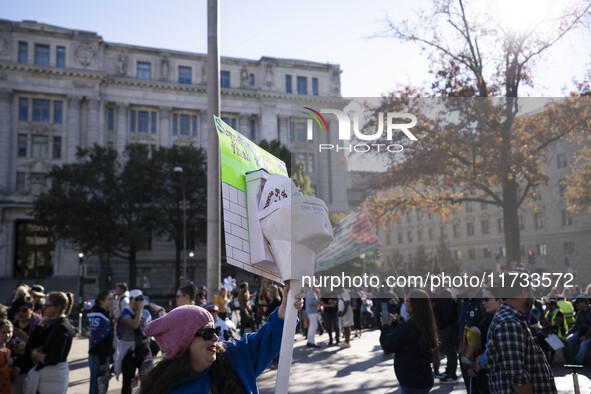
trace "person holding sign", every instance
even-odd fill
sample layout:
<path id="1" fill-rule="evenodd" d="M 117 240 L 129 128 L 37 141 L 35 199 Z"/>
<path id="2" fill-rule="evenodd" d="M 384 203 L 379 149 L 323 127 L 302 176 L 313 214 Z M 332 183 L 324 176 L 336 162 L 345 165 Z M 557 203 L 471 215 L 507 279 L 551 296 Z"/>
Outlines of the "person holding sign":
<path id="1" fill-rule="evenodd" d="M 202 307 L 188 305 L 176 308 L 168 314 L 150 323 L 146 329 L 146 334 L 154 337 L 164 352 L 165 358 L 142 376 L 141 381 L 140 394 L 189 393 L 235 393 L 258 392 L 256 379 L 279 353 L 290 284 L 286 284 L 285 295 L 279 308 L 270 315 L 267 323 L 257 333 L 248 333 L 242 339 L 218 343 L 219 331 L 215 330 L 212 315 Z M 302 308 L 302 300 L 298 298 L 293 304 L 297 310 Z"/>

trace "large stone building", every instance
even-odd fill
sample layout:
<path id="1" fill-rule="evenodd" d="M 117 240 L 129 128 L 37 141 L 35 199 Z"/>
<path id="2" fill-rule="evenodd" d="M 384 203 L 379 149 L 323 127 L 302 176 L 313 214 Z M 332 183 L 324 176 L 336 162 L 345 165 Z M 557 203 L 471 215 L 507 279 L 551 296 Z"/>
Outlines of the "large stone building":
<path id="1" fill-rule="evenodd" d="M 109 146 L 121 152 L 128 143 L 138 143 L 164 147 L 176 144 L 191 144 L 197 147 L 207 147 L 206 55 L 193 53 L 105 42 L 97 33 L 58 27 L 32 21 L 19 22 L 0 19 L 0 300 L 5 300 L 18 282 L 40 282 L 52 289 L 77 290 L 79 262 L 78 252 L 55 240 L 51 234 L 33 225 L 29 217 L 34 197 L 48 187 L 46 175 L 52 166 L 76 161 L 76 148 L 97 144 Z M 304 163 L 317 196 L 323 199 L 334 213 L 348 210 L 345 188 L 344 166 L 336 153 L 318 154 L 312 147 L 319 142 L 330 142 L 326 134 L 314 136 L 327 140 L 307 142 L 305 138 L 306 117 L 291 110 L 305 106 L 342 109 L 346 103 L 340 93 L 340 69 L 338 65 L 266 57 L 256 60 L 223 57 L 221 61 L 221 116 L 232 126 L 255 141 L 278 139 L 292 149 L 297 161 Z M 171 243 L 154 239 L 149 250 L 142 251 L 138 257 L 138 282 L 154 294 L 169 294 L 174 291 L 171 273 L 175 250 Z M 190 277 L 197 283 L 204 283 L 204 250 L 197 250 L 189 262 Z M 89 295 L 97 290 L 98 260 L 93 256 L 84 259 Z M 110 283 L 127 279 L 127 265 L 124 261 L 110 260 L 107 269 Z"/>
<path id="2" fill-rule="evenodd" d="M 584 287 L 591 282 L 590 258 L 591 254 L 591 216 L 586 213 L 574 214 L 567 211 L 564 197 L 564 180 L 571 170 L 577 145 L 561 140 L 547 146 L 544 168 L 549 180 L 547 185 L 541 185 L 535 188 L 535 208 L 524 202 L 519 209 L 519 220 L 521 235 L 521 261 L 531 272 L 564 273 L 569 272 L 574 274 L 575 279 L 570 285 L 579 284 Z M 399 269 L 408 271 L 413 262 L 413 257 L 419 245 L 423 245 L 429 257 L 434 253 L 441 237 L 447 242 L 452 255 L 462 268 L 472 267 L 485 271 L 497 271 L 507 268 L 503 223 L 503 214 L 501 209 L 490 205 L 472 202 L 467 202 L 445 222 L 436 214 L 426 214 L 420 215 L 415 212 L 407 212 L 399 222 L 393 223 L 385 229 L 379 229 L 378 234 L 384 245 L 381 251 L 384 259 L 393 263 L 395 259 L 402 259 L 402 264 Z M 528 255 L 531 250 L 535 256 L 535 265 L 530 265 Z M 561 287 L 566 282 L 560 281 Z"/>

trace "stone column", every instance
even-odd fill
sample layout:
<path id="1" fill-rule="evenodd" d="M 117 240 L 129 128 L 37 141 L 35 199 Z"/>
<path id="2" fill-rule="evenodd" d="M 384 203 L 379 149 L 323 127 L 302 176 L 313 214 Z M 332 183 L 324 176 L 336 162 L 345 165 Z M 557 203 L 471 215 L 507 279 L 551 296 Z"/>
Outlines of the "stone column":
<path id="1" fill-rule="evenodd" d="M 289 136 L 289 116 L 285 115 L 278 115 L 278 131 L 277 135 L 280 142 L 288 147 L 290 147 L 291 143 Z"/>
<path id="2" fill-rule="evenodd" d="M 208 117 L 206 112 L 204 112 L 202 117 L 201 115 L 200 118 L 200 128 L 201 132 L 199 138 L 200 142 L 200 146 L 205 148 L 206 149 L 208 145 Z"/>
<path id="3" fill-rule="evenodd" d="M 77 148 L 80 146 L 81 138 L 80 107 L 81 96 L 68 96 L 67 101 L 67 129 L 65 135 L 67 136 L 66 151 L 64 155 L 68 163 L 72 163 L 76 162 L 76 158 Z"/>
<path id="4" fill-rule="evenodd" d="M 159 114 L 159 119 L 160 121 L 158 130 L 159 136 L 159 146 L 166 147 L 172 147 L 172 133 L 170 124 L 171 122 L 171 107 L 160 107 Z"/>
<path id="5" fill-rule="evenodd" d="M 114 142 L 114 147 L 120 155 L 122 154 L 128 141 L 128 132 L 129 128 L 128 121 L 128 115 L 129 103 L 117 103 L 116 106 L 117 115 L 116 134 L 116 138 Z"/>
<path id="6" fill-rule="evenodd" d="M 11 102 L 13 98 L 12 90 L 6 89 L 0 89 L 0 195 L 4 193 L 8 194 L 11 189 L 10 184 L 10 178 L 11 159 L 14 155 L 11 152 L 11 135 L 14 135 L 16 140 L 17 133 L 11 133 L 11 130 L 16 130 L 11 127 L 12 116 L 11 115 Z"/>
<path id="7" fill-rule="evenodd" d="M 265 139 L 269 141 L 273 140 L 277 134 L 277 110 L 276 108 L 277 104 L 273 102 L 263 102 L 261 108 L 261 115 L 259 125 L 259 132 L 258 139 L 260 140 Z"/>
<path id="8" fill-rule="evenodd" d="M 100 102 L 97 98 L 93 98 L 88 100 L 88 124 L 87 128 L 88 132 L 87 143 L 87 147 L 91 147 L 93 144 L 98 143 L 99 145 L 103 145 L 102 137 L 102 133 L 99 132 L 99 110 Z"/>

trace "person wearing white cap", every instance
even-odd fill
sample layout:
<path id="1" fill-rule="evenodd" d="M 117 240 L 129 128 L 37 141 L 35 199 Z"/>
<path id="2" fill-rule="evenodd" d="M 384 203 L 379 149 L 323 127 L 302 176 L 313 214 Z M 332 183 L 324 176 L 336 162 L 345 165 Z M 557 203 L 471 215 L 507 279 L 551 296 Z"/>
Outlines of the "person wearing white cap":
<path id="1" fill-rule="evenodd" d="M 151 319 L 150 313 L 144 310 L 144 299 L 142 291 L 138 289 L 134 289 L 129 292 L 130 302 L 122 311 L 117 322 L 117 336 L 118 340 L 115 358 L 114 368 L 117 380 L 121 372 L 123 375 L 122 390 L 122 394 L 130 394 L 132 389 L 131 384 L 138 368 L 141 373 L 152 361 L 152 356 L 149 347 L 149 339 L 145 336 L 144 331 L 145 327 L 150 323 Z"/>

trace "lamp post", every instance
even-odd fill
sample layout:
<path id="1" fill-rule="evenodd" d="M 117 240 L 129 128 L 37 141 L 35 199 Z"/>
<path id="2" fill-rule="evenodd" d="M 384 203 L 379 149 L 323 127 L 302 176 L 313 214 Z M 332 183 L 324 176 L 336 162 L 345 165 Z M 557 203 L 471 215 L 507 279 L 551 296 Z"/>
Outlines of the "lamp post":
<path id="1" fill-rule="evenodd" d="M 78 253 L 79 265 L 79 305 L 78 303 L 79 309 L 78 332 L 78 336 L 82 336 L 82 320 L 84 304 L 83 294 L 84 280 L 83 263 L 84 253 L 80 252 Z"/>
<path id="2" fill-rule="evenodd" d="M 187 202 L 185 196 L 185 184 L 183 168 L 179 166 L 176 166 L 173 171 L 181 176 L 182 196 L 182 200 L 181 205 L 182 203 L 183 217 L 183 279 L 186 283 L 187 277 L 187 259 L 186 238 L 186 227 L 187 223 L 186 214 L 186 210 Z"/>

